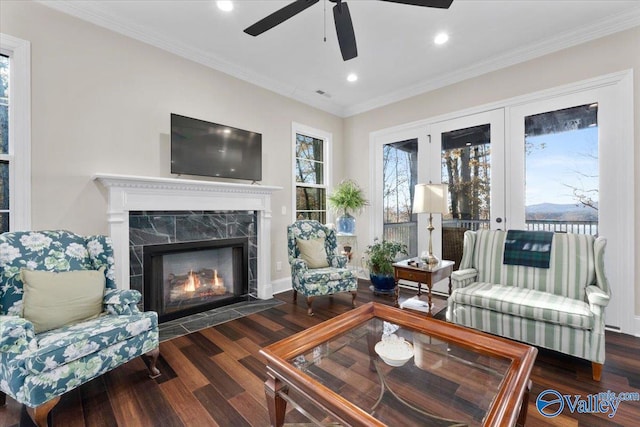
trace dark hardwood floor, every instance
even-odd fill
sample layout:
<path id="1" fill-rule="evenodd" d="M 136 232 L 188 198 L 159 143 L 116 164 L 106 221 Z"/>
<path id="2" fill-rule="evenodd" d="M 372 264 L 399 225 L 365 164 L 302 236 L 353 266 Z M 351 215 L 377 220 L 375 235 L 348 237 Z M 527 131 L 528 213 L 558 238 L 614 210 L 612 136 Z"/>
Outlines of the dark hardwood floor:
<path id="1" fill-rule="evenodd" d="M 52 412 L 52 425 L 65 427 L 108 426 L 269 426 L 264 392 L 265 366 L 258 352 L 260 348 L 350 309 L 350 294 L 315 299 L 315 317 L 307 316 L 304 298 L 299 298 L 297 306 L 291 303 L 291 291 L 276 296 L 287 303 L 270 309 L 162 343 L 159 367 L 163 375 L 155 380 L 148 379 L 144 362 L 138 358 L 64 395 Z M 532 374 L 533 385 L 528 412 L 527 426 L 640 426 L 640 402 L 622 402 L 613 418 L 600 414 L 573 414 L 566 408 L 558 417 L 546 419 L 538 413 L 535 403 L 538 393 L 552 388 L 563 394 L 580 395 L 584 398 L 603 392 L 640 392 L 640 338 L 608 332 L 606 338 L 607 358 L 600 383 L 592 381 L 590 362 L 541 349 Z M 0 426 L 32 426 L 25 410 L 11 398 L 7 398 L 7 405 L 0 409 Z M 369 291 L 367 282 L 361 282 L 357 300 L 359 304 L 373 300 L 391 305 L 390 297 L 375 296 Z M 287 422 L 303 422 L 292 413 Z M 436 309 L 446 306 L 445 299 L 438 299 Z M 401 300 L 414 294 L 403 290 Z"/>

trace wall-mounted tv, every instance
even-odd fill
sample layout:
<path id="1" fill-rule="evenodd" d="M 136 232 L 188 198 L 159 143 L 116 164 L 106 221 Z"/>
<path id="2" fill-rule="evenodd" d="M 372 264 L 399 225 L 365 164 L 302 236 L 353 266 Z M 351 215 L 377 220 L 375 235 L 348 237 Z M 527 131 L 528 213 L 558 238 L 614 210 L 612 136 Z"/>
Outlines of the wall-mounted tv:
<path id="1" fill-rule="evenodd" d="M 171 173 L 213 177 L 231 178 L 255 181 L 260 181 L 262 177 L 262 134 L 187 117 L 171 113 Z"/>

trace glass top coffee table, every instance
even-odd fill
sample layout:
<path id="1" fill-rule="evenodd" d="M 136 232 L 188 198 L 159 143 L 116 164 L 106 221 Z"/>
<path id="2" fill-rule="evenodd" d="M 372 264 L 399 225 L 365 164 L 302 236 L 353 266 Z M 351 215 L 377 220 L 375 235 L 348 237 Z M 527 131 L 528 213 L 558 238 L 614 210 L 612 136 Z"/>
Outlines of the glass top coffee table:
<path id="1" fill-rule="evenodd" d="M 266 358 L 268 376 L 265 386 L 271 424 L 278 427 L 286 423 L 312 423 L 318 425 L 391 426 L 408 425 L 453 426 L 477 425 L 494 426 L 524 424 L 530 386 L 529 377 L 538 351 L 533 347 L 376 303 L 369 303 L 264 348 L 259 352 Z"/>

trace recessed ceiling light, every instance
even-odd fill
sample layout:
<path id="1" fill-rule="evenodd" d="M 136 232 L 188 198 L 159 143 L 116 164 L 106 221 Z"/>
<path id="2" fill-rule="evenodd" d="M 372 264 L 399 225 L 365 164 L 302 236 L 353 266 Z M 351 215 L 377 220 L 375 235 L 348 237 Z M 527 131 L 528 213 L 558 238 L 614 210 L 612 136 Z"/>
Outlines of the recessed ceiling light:
<path id="1" fill-rule="evenodd" d="M 350 73 L 347 77 L 347 80 L 350 82 L 354 82 L 358 80 L 358 76 L 354 73 Z"/>
<path id="2" fill-rule="evenodd" d="M 232 11 L 234 6 L 232 1 L 226 0 L 220 0 L 216 2 L 218 8 L 223 11 L 227 12 Z"/>
<path id="3" fill-rule="evenodd" d="M 438 33 L 434 39 L 434 43 L 438 45 L 441 45 L 445 43 L 449 40 L 449 38 L 448 34 L 444 33 Z"/>

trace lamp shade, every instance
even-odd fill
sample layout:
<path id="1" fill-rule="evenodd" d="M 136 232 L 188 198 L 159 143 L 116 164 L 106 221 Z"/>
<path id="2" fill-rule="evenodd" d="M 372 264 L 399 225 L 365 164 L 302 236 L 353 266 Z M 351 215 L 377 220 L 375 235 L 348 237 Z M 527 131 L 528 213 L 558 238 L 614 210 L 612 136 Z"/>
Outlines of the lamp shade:
<path id="1" fill-rule="evenodd" d="M 414 201 L 413 206 L 413 213 L 439 213 L 444 214 L 448 212 L 447 196 L 448 188 L 447 184 L 417 184 L 415 187 Z"/>

